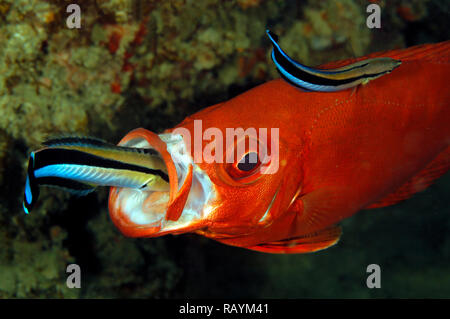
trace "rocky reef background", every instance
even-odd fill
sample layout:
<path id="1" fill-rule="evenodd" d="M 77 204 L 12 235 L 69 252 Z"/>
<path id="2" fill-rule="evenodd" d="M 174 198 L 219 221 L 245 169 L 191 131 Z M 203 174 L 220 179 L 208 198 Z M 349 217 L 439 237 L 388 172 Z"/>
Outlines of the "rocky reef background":
<path id="1" fill-rule="evenodd" d="M 307 1 L 260 0 L 148 0 L 96 0 L 88 1 L 0 0 L 0 298 L 93 298 L 135 297 L 156 298 L 185 297 L 260 297 L 283 298 L 319 297 L 450 297 L 450 221 L 449 202 L 450 180 L 448 175 L 424 192 L 401 204 L 388 208 L 362 212 L 343 222 L 345 235 L 337 246 L 317 254 L 288 256 L 267 255 L 222 245 L 196 235 L 169 236 L 153 239 L 132 239 L 123 237 L 112 224 L 107 213 L 107 190 L 80 198 L 53 189 L 43 189 L 36 209 L 29 215 L 24 214 L 21 206 L 28 154 L 49 136 L 65 133 L 96 136 L 115 143 L 133 128 L 144 127 L 157 132 L 176 124 L 186 116 L 204 107 L 232 97 L 252 87 L 278 76 L 269 57 L 270 45 L 264 31 L 267 26 L 280 35 L 280 44 L 292 57 L 310 66 L 378 51 L 449 39 L 448 23 L 450 3 L 438 0 L 384 1 L 345 0 Z M 382 266 L 382 288 L 370 290 L 366 286 L 366 267 L 373 262 Z M 366 28 L 366 6 L 377 2 L 382 9 L 382 29 Z M 82 289 L 66 288 L 66 265 L 78 263 L 82 270 Z M 69 29 L 66 25 L 67 7 L 72 2 L 81 6 L 81 29 Z"/>

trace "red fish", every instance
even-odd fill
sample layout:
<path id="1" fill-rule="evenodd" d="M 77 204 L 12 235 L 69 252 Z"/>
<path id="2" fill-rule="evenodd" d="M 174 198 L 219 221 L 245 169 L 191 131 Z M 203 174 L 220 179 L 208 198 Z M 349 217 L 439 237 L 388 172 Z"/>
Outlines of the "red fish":
<path id="1" fill-rule="evenodd" d="M 447 171 L 450 165 L 450 92 L 447 78 L 450 73 L 450 41 L 442 43 L 418 46 L 406 49 L 373 54 L 363 58 L 331 63 L 325 67 L 339 67 L 365 58 L 388 57 L 402 61 L 401 65 L 391 73 L 354 89 L 331 93 L 303 92 L 280 79 L 271 81 L 256 87 L 230 100 L 207 108 L 187 118 L 175 128 L 184 128 L 191 134 L 190 138 L 179 139 L 172 128 L 160 136 L 141 128 L 130 132 L 118 145 L 155 148 L 161 155 L 167 167 L 170 183 L 170 192 L 153 192 L 143 195 L 137 191 L 124 188 L 111 188 L 109 204 L 110 216 L 117 227 L 126 235 L 136 237 L 147 237 L 194 232 L 226 244 L 268 253 L 304 253 L 324 249 L 338 242 L 341 232 L 338 222 L 362 210 L 391 205 L 403 200 L 424 189 Z M 268 136 L 263 142 L 268 145 L 275 142 L 273 128 L 279 128 L 276 138 L 279 152 L 276 163 L 260 161 L 249 169 L 239 165 L 240 159 L 232 163 L 200 162 L 193 159 L 203 157 L 200 150 L 186 146 L 195 144 L 195 120 L 201 120 L 203 133 L 209 128 L 217 128 L 226 136 L 226 128 L 267 128 Z M 212 142 L 203 136 L 201 151 L 210 146 Z M 262 167 L 266 168 L 276 164 L 275 173 L 265 174 Z M 221 149 L 220 143 L 213 143 L 216 152 Z M 234 142 L 244 144 L 249 139 L 245 138 Z M 246 152 L 259 152 L 246 146 Z"/>

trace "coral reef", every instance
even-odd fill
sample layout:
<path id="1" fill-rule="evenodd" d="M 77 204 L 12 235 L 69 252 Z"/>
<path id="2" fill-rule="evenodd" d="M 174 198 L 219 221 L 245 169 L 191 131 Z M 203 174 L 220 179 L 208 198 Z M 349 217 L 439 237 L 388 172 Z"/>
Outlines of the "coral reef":
<path id="1" fill-rule="evenodd" d="M 47 240 L 43 238 L 36 240 L 28 240 L 16 237 L 11 238 L 3 231 L 0 232 L 2 240 L 2 245 L 6 245 L 6 249 L 2 250 L 0 257 L 2 261 L 0 268 L 0 299 L 14 297 L 22 298 L 26 297 L 41 298 L 73 298 L 79 296 L 80 291 L 76 289 L 69 289 L 66 285 L 66 275 L 65 270 L 67 265 L 73 262 L 73 258 L 69 254 L 67 249 L 63 248 L 62 242 L 66 233 L 56 225 L 50 230 L 53 235 L 52 240 Z"/>
<path id="2" fill-rule="evenodd" d="M 275 278 L 280 271 L 285 271 L 283 282 L 294 271 L 286 263 L 293 263 L 304 274 L 319 265 L 325 270 L 325 257 L 279 259 L 260 256 L 190 237 L 192 248 L 181 238 L 142 239 L 138 240 L 122 237 L 107 218 L 106 191 L 83 198 L 75 198 L 54 189 L 44 189 L 38 206 L 28 217 L 23 214 L 21 204 L 28 153 L 49 136 L 65 133 L 96 136 L 115 142 L 129 130 L 141 126 L 157 132 L 171 126 L 193 111 L 228 98 L 260 83 L 278 76 L 269 58 L 270 46 L 264 32 L 267 26 L 280 35 L 280 44 L 292 57 L 309 65 L 365 54 L 373 51 L 405 46 L 431 39 L 435 41 L 447 39 L 445 5 L 437 0 L 417 1 L 378 1 L 383 11 L 383 29 L 370 31 L 365 25 L 367 0 L 320 1 L 244 0 L 177 0 L 159 1 L 115 0 L 77 1 L 81 9 L 81 29 L 68 29 L 66 8 L 72 1 L 18 0 L 0 0 L 0 297 L 179 297 L 190 293 L 205 297 L 204 291 L 195 291 L 207 285 L 206 277 L 202 276 L 207 266 L 199 266 L 197 260 L 207 263 L 212 262 L 201 256 L 203 249 L 218 249 L 216 254 L 236 254 L 251 267 L 261 262 L 265 270 L 255 274 L 247 269 L 241 272 L 251 278 Z M 65 288 L 65 266 L 74 261 L 83 268 L 83 290 Z M 286 296 L 292 290 L 276 293 L 267 291 L 270 287 L 254 286 L 240 296 Z M 405 32 L 419 27 L 425 20 L 427 33 Z M 312 287 L 303 287 L 303 294 L 315 295 Z M 352 253 L 351 248 L 339 252 L 348 258 Z M 230 283 L 215 279 L 216 284 L 226 287 Z M 390 295 L 409 294 L 405 290 L 398 292 L 391 290 Z M 441 273 L 442 269 L 429 267 L 427 271 Z M 220 292 L 237 292 L 231 287 Z M 360 292 L 357 296 L 367 296 L 367 292 Z M 417 268 L 409 270 L 414 277 Z M 326 296 L 339 296 L 336 291 Z M 222 296 L 218 290 L 213 296 Z"/>

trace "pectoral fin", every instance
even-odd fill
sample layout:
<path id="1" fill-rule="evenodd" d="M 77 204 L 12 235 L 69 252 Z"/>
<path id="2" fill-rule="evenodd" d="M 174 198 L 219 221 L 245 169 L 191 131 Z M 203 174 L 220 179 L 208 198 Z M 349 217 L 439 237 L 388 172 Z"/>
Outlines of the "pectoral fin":
<path id="1" fill-rule="evenodd" d="M 248 249 L 268 253 L 288 254 L 305 253 L 309 253 L 325 249 L 334 245 L 338 242 L 342 232 L 341 227 L 336 225 L 319 231 L 314 233 L 299 237 L 273 242 L 261 244 L 255 246 L 245 247 Z"/>

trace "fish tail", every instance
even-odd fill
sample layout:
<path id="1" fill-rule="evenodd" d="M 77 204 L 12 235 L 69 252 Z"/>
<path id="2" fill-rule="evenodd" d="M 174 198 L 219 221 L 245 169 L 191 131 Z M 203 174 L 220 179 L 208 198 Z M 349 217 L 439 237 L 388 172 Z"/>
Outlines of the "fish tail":
<path id="1" fill-rule="evenodd" d="M 36 201 L 36 200 L 39 195 L 39 188 L 36 183 L 36 179 L 34 173 L 34 160 L 35 156 L 34 152 L 31 152 L 29 160 L 25 187 L 23 205 L 23 209 L 27 215 Z"/>
<path id="2" fill-rule="evenodd" d="M 37 179 L 35 175 L 35 169 L 36 153 L 32 151 L 29 158 L 25 187 L 23 204 L 23 208 L 26 214 L 30 214 L 29 213 L 38 199 L 40 193 L 39 186 L 42 185 L 51 186 L 61 188 L 71 193 L 79 196 L 83 196 L 95 190 L 96 186 L 91 184 L 76 181 L 61 177 L 54 176 L 50 177 L 51 176 L 44 177 Z"/>

